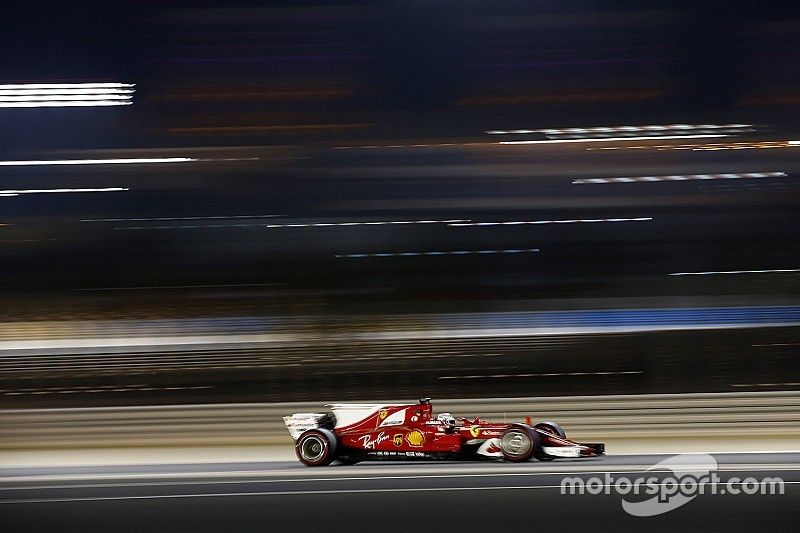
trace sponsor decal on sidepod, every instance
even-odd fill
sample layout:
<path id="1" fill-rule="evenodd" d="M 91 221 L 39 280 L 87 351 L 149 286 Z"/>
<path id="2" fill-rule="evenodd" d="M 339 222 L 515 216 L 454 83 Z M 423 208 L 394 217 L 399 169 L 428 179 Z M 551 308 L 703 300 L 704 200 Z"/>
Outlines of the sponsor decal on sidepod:
<path id="1" fill-rule="evenodd" d="M 414 430 L 406 434 L 406 441 L 412 446 L 417 447 L 421 447 L 424 442 L 424 436 L 422 432 L 418 430 Z"/>
<path id="2" fill-rule="evenodd" d="M 374 440 L 370 435 L 364 435 L 358 438 L 362 444 L 365 449 L 374 449 L 378 445 L 383 442 L 389 439 L 389 436 L 384 432 L 380 432 Z"/>

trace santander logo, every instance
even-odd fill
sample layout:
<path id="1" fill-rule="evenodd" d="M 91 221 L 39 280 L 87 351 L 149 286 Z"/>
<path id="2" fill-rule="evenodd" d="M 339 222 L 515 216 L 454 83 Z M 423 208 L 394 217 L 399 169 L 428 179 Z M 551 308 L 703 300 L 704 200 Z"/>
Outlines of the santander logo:
<path id="1" fill-rule="evenodd" d="M 385 432 L 381 432 L 373 439 L 370 434 L 364 435 L 358 438 L 365 449 L 374 449 L 376 446 L 390 438 Z"/>

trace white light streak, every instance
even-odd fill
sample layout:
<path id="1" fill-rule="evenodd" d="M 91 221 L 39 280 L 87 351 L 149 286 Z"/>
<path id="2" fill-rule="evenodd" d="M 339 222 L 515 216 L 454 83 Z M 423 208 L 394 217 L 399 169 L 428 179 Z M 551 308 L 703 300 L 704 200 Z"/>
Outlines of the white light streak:
<path id="1" fill-rule="evenodd" d="M 639 217 L 635 218 L 615 218 L 593 219 L 573 219 L 551 220 L 517 221 L 489 222 L 477 222 L 455 223 L 449 223 L 448 226 L 455 227 L 480 226 L 502 226 L 525 225 L 565 224 L 584 223 L 604 223 L 652 221 L 653 217 Z"/>
<path id="2" fill-rule="evenodd" d="M 230 219 L 253 219 L 272 218 L 283 217 L 286 215 L 276 214 L 269 214 L 265 215 L 243 215 L 221 216 L 201 216 L 179 217 L 158 217 L 136 218 L 115 218 L 93 219 L 81 219 L 81 222 L 111 222 L 134 221 L 169 221 L 192 220 L 207 220 Z"/>
<path id="3" fill-rule="evenodd" d="M 114 187 L 107 188 L 70 188 L 48 189 L 34 189 L 12 190 L 0 190 L 0 196 L 15 196 L 23 194 L 61 193 L 76 193 L 99 192 L 111 192 L 128 191 L 130 188 Z"/>
<path id="4" fill-rule="evenodd" d="M 115 94 L 79 94 L 75 95 L 58 95 L 58 101 L 79 101 L 84 100 L 88 101 L 109 100 L 129 100 L 130 96 Z M 43 95 L 19 96 L 11 96 L 0 94 L 0 102 L 49 102 L 53 100 L 53 96 Z"/>
<path id="5" fill-rule="evenodd" d="M 550 144 L 577 143 L 606 142 L 640 140 L 654 140 L 679 139 L 702 138 L 711 138 L 728 137 L 731 135 L 725 134 L 693 134 L 691 135 L 666 135 L 660 136 L 656 135 L 650 136 L 620 137 L 591 138 L 577 139 L 558 139 L 536 140 L 512 141 L 501 141 L 497 144 L 510 145 Z"/>
<path id="6" fill-rule="evenodd" d="M 481 374 L 465 375 L 441 376 L 437 379 L 453 379 L 457 380 L 466 379 L 501 378 L 530 377 L 550 377 L 573 376 L 616 375 L 623 375 L 642 374 L 645 372 L 637 370 L 638 371 L 616 371 L 594 372 L 573 372 L 551 373 L 531 373 L 509 374 Z"/>
<path id="7" fill-rule="evenodd" d="M 270 229 L 281 228 L 308 228 L 331 227 L 368 226 L 402 225 L 421 224 L 447 224 L 461 222 L 469 222 L 469 219 L 453 219 L 451 220 L 413 220 L 391 221 L 350 222 L 310 223 L 291 223 L 281 224 L 259 223 L 231 224 L 178 225 L 154 226 L 129 226 L 114 228 L 120 230 L 174 229 L 228 228 L 241 227 L 262 227 Z M 178 218 L 166 218 L 163 220 L 181 220 Z M 243 218 L 255 218 L 253 217 L 240 217 Z"/>
<path id="8" fill-rule="evenodd" d="M 675 175 L 607 178 L 599 178 L 577 179 L 572 181 L 573 184 L 596 184 L 619 183 L 648 182 L 675 181 L 708 180 L 743 179 L 750 179 L 780 177 L 787 177 L 787 174 L 783 172 L 758 172 L 754 173 L 737 173 L 715 174 Z"/>
<path id="9" fill-rule="evenodd" d="M 304 223 L 282 224 L 270 224 L 266 227 L 273 228 L 304 227 L 326 227 L 347 226 L 400 225 L 419 224 L 446 224 L 462 222 L 468 222 L 468 219 L 452 219 L 450 220 L 412 220 L 390 221 L 347 222 L 329 223 Z"/>
<path id="10" fill-rule="evenodd" d="M 591 148 L 587 149 L 591 151 L 624 150 L 655 150 L 659 151 L 674 150 L 709 151 L 734 150 L 763 149 L 786 148 L 793 147 L 800 143 L 792 144 L 793 141 L 758 141 L 756 142 L 736 142 L 714 143 L 688 144 L 644 145 L 618 146 Z"/>
<path id="11" fill-rule="evenodd" d="M 0 108 L 70 107 L 84 107 L 130 105 L 134 91 L 134 84 L 104 83 L 89 83 L 85 84 L 12 84 L 0 85 Z"/>
<path id="12" fill-rule="evenodd" d="M 171 157 L 169 158 L 126 158 L 104 159 L 80 159 L 58 160 L 36 160 L 0 161 L 0 166 L 46 166 L 69 165 L 92 165 L 115 164 L 137 164 L 195 162 L 199 159 L 183 157 Z"/>
<path id="13" fill-rule="evenodd" d="M 469 250 L 447 251 L 402 252 L 396 253 L 366 253 L 344 254 L 336 254 L 335 258 L 366 258 L 389 257 L 407 257 L 430 256 L 467 255 L 513 254 L 532 253 L 540 252 L 540 249 L 501 249 L 497 250 Z"/>
<path id="14" fill-rule="evenodd" d="M 467 220 L 454 219 L 452 220 L 384 220 L 373 222 L 308 222 L 289 224 L 252 223 L 242 224 L 199 224 L 164 226 L 124 226 L 113 229 L 120 230 L 167 229 L 193 229 L 216 228 L 250 228 L 257 227 L 270 229 L 281 228 L 319 228 L 353 226 L 382 226 L 416 224 L 449 224 L 453 222 L 469 222 L 468 218 Z M 183 220 L 179 218 L 166 218 L 163 220 Z M 239 217 L 242 218 L 256 218 L 254 217 Z"/>
<path id="15" fill-rule="evenodd" d="M 127 89 L 133 88 L 135 84 L 115 83 L 40 83 L 36 84 L 0 84 L 0 90 L 27 89 Z"/>
<path id="16" fill-rule="evenodd" d="M 87 101 L 84 100 L 80 101 L 59 101 L 37 102 L 0 102 L 0 108 L 28 108 L 51 107 L 95 107 L 114 106 L 131 105 L 132 101 L 104 100 L 99 100 Z"/>
<path id="17" fill-rule="evenodd" d="M 131 89 L 113 88 L 115 89 L 0 89 L 0 96 L 14 96 L 37 95 L 78 95 L 117 94 L 122 95 L 131 94 L 135 91 Z"/>
<path id="18" fill-rule="evenodd" d="M 773 273 L 785 273 L 800 272 L 800 269 L 766 269 L 762 270 L 745 270 L 723 271 L 713 271 L 691 272 L 682 272 L 670 273 L 669 276 L 684 276 L 707 275 L 723 275 L 746 274 Z"/>
<path id="19" fill-rule="evenodd" d="M 635 132 L 661 132 L 675 130 L 681 131 L 702 130 L 731 130 L 748 128 L 752 128 L 753 124 L 725 124 L 721 125 L 711 124 L 700 125 L 684 124 L 673 124 L 669 125 L 618 126 L 604 127 L 549 129 L 526 129 L 504 130 L 489 130 L 484 133 L 491 135 L 506 135 L 540 133 L 551 135 L 588 134 L 601 134 Z"/>

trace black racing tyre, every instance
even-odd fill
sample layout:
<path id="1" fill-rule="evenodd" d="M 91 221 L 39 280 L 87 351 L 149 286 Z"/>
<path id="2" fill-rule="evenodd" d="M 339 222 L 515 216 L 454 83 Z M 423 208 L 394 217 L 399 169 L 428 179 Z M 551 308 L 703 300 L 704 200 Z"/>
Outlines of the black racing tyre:
<path id="1" fill-rule="evenodd" d="M 535 430 L 529 426 L 522 424 L 515 424 L 506 430 L 501 437 L 500 442 L 500 447 L 505 460 L 511 462 L 521 462 L 528 461 L 541 446 L 541 438 Z"/>
<path id="2" fill-rule="evenodd" d="M 566 438 L 566 434 L 563 428 L 557 423 L 550 421 L 543 421 L 545 422 L 538 423 L 533 426 L 535 429 L 539 429 L 552 434 L 557 435 L 562 438 Z M 534 452 L 534 457 L 540 461 L 551 461 L 556 458 L 547 454 L 540 448 Z"/>
<path id="3" fill-rule="evenodd" d="M 541 429 L 547 432 L 555 434 L 562 438 L 566 438 L 566 434 L 564 429 L 558 424 L 554 422 L 550 421 L 546 421 L 539 423 L 535 424 L 533 427 L 537 429 Z"/>
<path id="4" fill-rule="evenodd" d="M 295 443 L 295 448 L 296 454 L 300 462 L 307 466 L 326 466 L 332 463 L 336 457 L 337 441 L 336 437 L 331 431 L 321 428 L 307 430 L 302 433 Z"/>

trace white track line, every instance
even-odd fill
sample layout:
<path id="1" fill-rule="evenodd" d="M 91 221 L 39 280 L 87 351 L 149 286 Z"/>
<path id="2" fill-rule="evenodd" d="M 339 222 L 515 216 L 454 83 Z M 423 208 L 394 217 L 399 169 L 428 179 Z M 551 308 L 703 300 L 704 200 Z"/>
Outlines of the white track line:
<path id="1" fill-rule="evenodd" d="M 14 487 L 0 487 L 0 491 L 21 490 L 71 489 L 92 488 L 137 487 L 228 484 L 295 483 L 312 482 L 367 481 L 407 480 L 416 479 L 458 479 L 469 478 L 539 476 L 556 476 L 602 474 L 630 474 L 652 472 L 646 465 L 639 465 L 640 470 L 620 470 L 608 469 L 604 470 L 555 472 L 551 471 L 533 472 L 484 473 L 468 474 L 407 476 L 376 476 L 342 477 L 300 478 L 268 479 L 219 479 L 172 481 L 162 481 L 135 483 L 126 482 L 120 483 L 95 483 L 58 485 L 34 485 Z M 794 464 L 784 464 L 780 465 L 765 465 L 771 468 L 762 468 L 754 465 L 750 468 L 718 468 L 716 472 L 731 472 L 729 473 L 781 470 L 800 470 L 800 465 Z M 687 465 L 685 470 L 678 469 L 673 472 L 692 472 L 696 471 L 696 466 Z M 669 473 L 665 471 L 657 471 L 653 473 Z"/>
<path id="2" fill-rule="evenodd" d="M 243 492 L 231 493 L 208 493 L 128 496 L 102 497 L 34 499 L 14 500 L 0 500 L 1 505 L 17 504 L 52 503 L 127 500 L 178 499 L 224 497 L 261 496 L 327 495 L 332 494 L 360 494 L 422 492 L 439 492 L 514 490 L 562 489 L 561 484 L 557 485 L 521 486 L 445 487 L 403 488 L 367 489 L 288 491 Z M 707 485 L 719 486 L 717 485 L 730 486 L 737 485 L 742 486 L 744 482 L 733 483 L 729 481 L 722 482 L 711 482 Z M 800 481 L 784 481 L 784 485 L 800 484 Z M 605 484 L 601 487 L 613 487 L 613 484 Z M 667 483 L 659 483 L 658 486 L 667 486 Z M 668 485 L 673 486 L 674 482 Z"/>
<path id="3" fill-rule="evenodd" d="M 244 482 L 244 480 L 228 481 L 231 477 L 251 478 L 260 476 L 266 478 L 282 478 L 280 479 L 261 479 L 249 481 L 255 483 L 305 481 L 393 480 L 429 478 L 433 479 L 448 478 L 498 477 L 587 474 L 608 473 L 630 474 L 648 472 L 653 464 L 623 465 L 604 465 L 600 464 L 581 466 L 576 465 L 568 471 L 544 469 L 531 465 L 523 466 L 524 471 L 506 471 L 514 465 L 501 464 L 488 467 L 495 469 L 490 471 L 454 466 L 451 474 L 436 474 L 429 470 L 421 470 L 415 466 L 395 467 L 388 469 L 360 469 L 360 473 L 366 474 L 373 473 L 377 474 L 398 472 L 413 473 L 413 475 L 367 476 L 353 476 L 341 477 L 335 476 L 335 471 L 324 477 L 308 477 L 307 469 L 267 471 L 211 471 L 166 473 L 89 474 L 12 476 L 0 478 L 0 483 L 39 482 L 63 482 L 121 480 L 164 480 L 200 478 L 215 478 L 220 481 L 202 480 L 191 484 Z M 800 470 L 800 464 L 792 463 L 767 464 L 753 463 L 752 464 L 722 465 L 717 471 L 732 472 L 763 471 L 780 469 L 787 470 Z M 715 452 L 687 452 L 685 453 L 650 453 L 636 454 L 643 456 L 662 456 L 712 454 Z M 779 451 L 775 452 L 735 452 L 740 453 L 800 453 Z M 154 486 L 163 483 L 150 481 Z M 694 469 L 694 464 L 686 467 Z"/>

